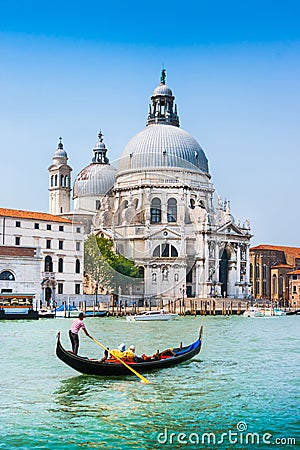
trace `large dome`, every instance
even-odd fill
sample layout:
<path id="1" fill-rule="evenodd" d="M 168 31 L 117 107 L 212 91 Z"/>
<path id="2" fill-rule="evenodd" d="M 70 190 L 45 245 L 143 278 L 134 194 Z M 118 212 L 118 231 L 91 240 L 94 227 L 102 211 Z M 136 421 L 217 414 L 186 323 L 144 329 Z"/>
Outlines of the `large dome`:
<path id="1" fill-rule="evenodd" d="M 204 152 L 196 140 L 184 130 L 172 125 L 154 124 L 148 126 L 129 141 L 124 150 L 119 162 L 118 173 L 129 170 L 147 170 L 150 168 L 166 167 L 164 168 L 182 168 L 204 172 L 208 174 L 208 162 Z"/>
<path id="2" fill-rule="evenodd" d="M 109 164 L 102 164 L 92 163 L 81 171 L 77 176 L 74 183 L 73 198 L 83 197 L 90 196 L 101 196 L 106 194 L 110 190 L 114 183 L 116 174 L 116 169 Z"/>

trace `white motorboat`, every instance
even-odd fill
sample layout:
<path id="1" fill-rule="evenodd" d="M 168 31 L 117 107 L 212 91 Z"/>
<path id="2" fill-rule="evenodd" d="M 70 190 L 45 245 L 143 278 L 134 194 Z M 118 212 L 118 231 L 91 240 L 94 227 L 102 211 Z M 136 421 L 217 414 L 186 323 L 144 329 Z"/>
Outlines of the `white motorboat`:
<path id="1" fill-rule="evenodd" d="M 262 317 L 263 315 L 261 311 L 258 308 L 254 307 L 250 307 L 250 308 L 246 310 L 243 314 L 244 317 Z"/>
<path id="2" fill-rule="evenodd" d="M 162 321 L 173 320 L 177 318 L 179 314 L 171 313 L 167 313 L 163 311 L 145 311 L 141 313 L 133 315 L 134 316 L 126 316 L 127 321 Z"/>

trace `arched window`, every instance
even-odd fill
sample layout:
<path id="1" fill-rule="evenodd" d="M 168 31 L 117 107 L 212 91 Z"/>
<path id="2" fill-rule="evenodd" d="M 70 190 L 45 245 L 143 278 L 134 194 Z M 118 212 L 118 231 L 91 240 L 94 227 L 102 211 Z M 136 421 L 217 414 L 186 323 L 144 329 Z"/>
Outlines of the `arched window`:
<path id="1" fill-rule="evenodd" d="M 65 187 L 69 187 L 69 178 L 67 174 L 65 177 Z"/>
<path id="2" fill-rule="evenodd" d="M 172 198 L 171 197 L 168 201 L 167 208 L 167 218 L 168 222 L 177 222 L 177 203 L 176 199 Z"/>
<path id="3" fill-rule="evenodd" d="M 259 278 L 260 276 L 260 269 L 259 264 L 256 264 L 256 270 L 255 274 L 256 278 Z"/>
<path id="4" fill-rule="evenodd" d="M 64 175 L 61 175 L 61 179 L 60 177 L 61 182 L 61 186 L 64 187 Z"/>
<path id="5" fill-rule="evenodd" d="M 161 202 L 159 198 L 154 198 L 151 203 L 151 223 L 160 223 L 161 221 Z"/>
<path id="6" fill-rule="evenodd" d="M 63 258 L 59 258 L 58 263 L 58 272 L 62 273 L 63 271 Z"/>
<path id="7" fill-rule="evenodd" d="M 44 271 L 47 272 L 53 272 L 53 265 L 51 256 L 47 255 L 45 258 Z"/>
<path id="8" fill-rule="evenodd" d="M 195 209 L 195 201 L 192 197 L 190 200 L 190 207 L 191 209 Z"/>
<path id="9" fill-rule="evenodd" d="M 55 186 L 54 185 L 54 175 L 52 175 L 51 178 L 51 187 Z"/>
<path id="10" fill-rule="evenodd" d="M 55 181 L 54 184 L 56 187 L 58 183 L 58 178 L 57 173 L 54 178 Z"/>
<path id="11" fill-rule="evenodd" d="M 80 260 L 78 259 L 76 259 L 75 268 L 75 273 L 79 274 L 80 272 Z"/>
<path id="12" fill-rule="evenodd" d="M 154 250 L 153 253 L 153 257 L 172 258 L 178 257 L 178 253 L 177 249 L 172 245 L 168 244 L 163 243 L 165 244 L 158 245 Z"/>
<path id="13" fill-rule="evenodd" d="M 13 273 L 10 271 L 4 271 L 2 272 L 1 272 L 0 276 L 0 280 L 11 281 L 15 281 L 15 277 Z"/>

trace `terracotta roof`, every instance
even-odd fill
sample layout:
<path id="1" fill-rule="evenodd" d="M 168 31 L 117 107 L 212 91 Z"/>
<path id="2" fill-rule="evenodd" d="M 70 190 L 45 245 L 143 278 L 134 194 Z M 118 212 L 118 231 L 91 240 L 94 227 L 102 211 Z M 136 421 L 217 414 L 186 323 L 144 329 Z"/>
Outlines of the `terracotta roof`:
<path id="1" fill-rule="evenodd" d="M 73 223 L 73 221 L 62 217 L 46 213 L 18 210 L 8 209 L 4 208 L 0 208 L 0 216 L 5 217 L 9 217 L 25 219 L 29 219 L 45 221 L 69 223 Z"/>
<path id="2" fill-rule="evenodd" d="M 289 275 L 295 275 L 293 274 L 297 275 L 300 275 L 300 269 L 296 270 L 286 273 Z"/>
<path id="3" fill-rule="evenodd" d="M 250 248 L 250 251 L 257 250 L 264 250 L 277 251 L 281 251 L 292 256 L 300 258 L 300 248 L 294 247 L 283 246 L 279 246 L 264 244 L 260 244 L 260 245 Z"/>
<path id="4" fill-rule="evenodd" d="M 3 256 L 19 256 L 34 257 L 36 248 L 26 247 L 0 246 L 0 255 Z"/>
<path id="5" fill-rule="evenodd" d="M 294 266 L 289 264 L 285 264 L 277 263 L 279 264 L 275 264 L 271 266 L 271 269 L 276 268 L 288 268 L 292 269 L 293 267 Z"/>

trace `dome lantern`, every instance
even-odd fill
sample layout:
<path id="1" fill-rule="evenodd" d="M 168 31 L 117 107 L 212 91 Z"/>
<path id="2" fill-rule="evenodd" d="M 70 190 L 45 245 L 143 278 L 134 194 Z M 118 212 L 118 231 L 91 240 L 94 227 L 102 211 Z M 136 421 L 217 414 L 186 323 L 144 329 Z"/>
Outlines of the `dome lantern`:
<path id="1" fill-rule="evenodd" d="M 171 89 L 166 84 L 166 70 L 162 69 L 160 81 L 160 85 L 159 85 L 154 89 L 152 97 L 151 96 L 152 105 L 150 105 L 149 112 L 146 125 L 158 124 L 171 125 L 179 127 L 179 118 L 177 114 L 177 108 L 175 104 L 175 111 L 173 111 L 174 101 L 175 97 L 174 97 Z"/>
<path id="2" fill-rule="evenodd" d="M 106 156 L 107 150 L 103 141 L 103 135 L 101 131 L 101 129 L 98 135 L 98 140 L 93 150 L 94 154 L 94 156 L 92 160 L 93 163 L 103 164 L 107 164 L 109 163 L 109 159 Z"/>

